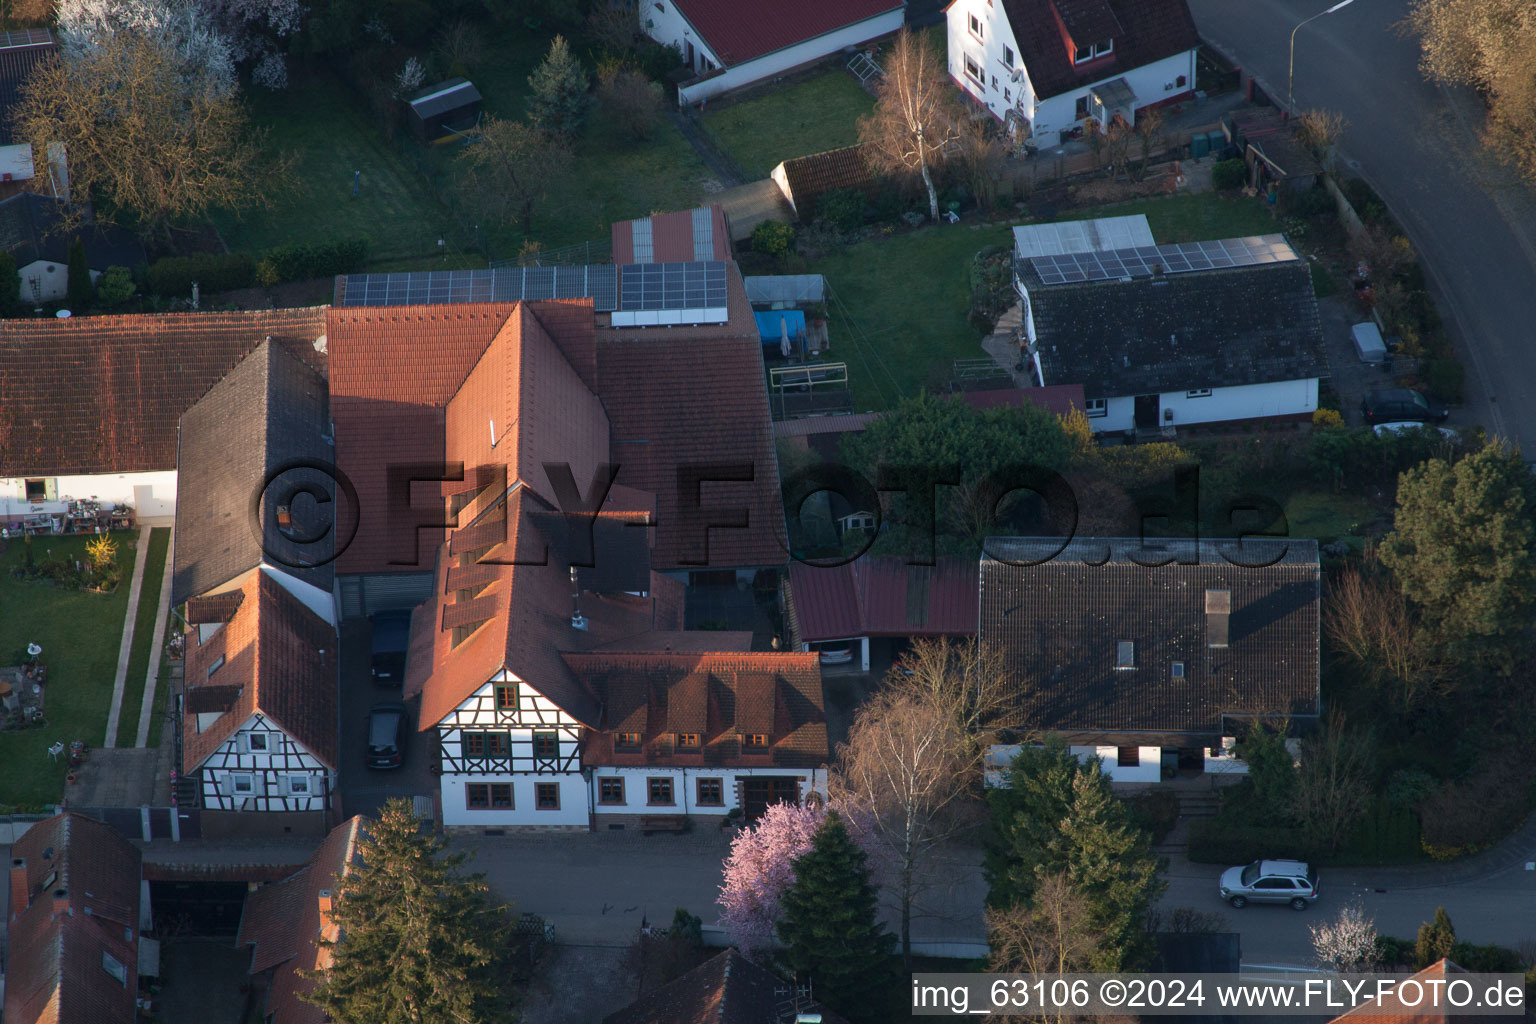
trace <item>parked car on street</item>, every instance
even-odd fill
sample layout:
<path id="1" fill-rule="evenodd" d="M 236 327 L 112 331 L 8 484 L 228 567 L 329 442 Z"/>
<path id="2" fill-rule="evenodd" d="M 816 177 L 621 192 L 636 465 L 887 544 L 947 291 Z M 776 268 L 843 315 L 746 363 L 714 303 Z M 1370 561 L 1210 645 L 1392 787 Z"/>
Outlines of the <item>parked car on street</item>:
<path id="1" fill-rule="evenodd" d="M 1442 422 L 1448 418 L 1449 411 L 1445 406 L 1429 400 L 1423 393 L 1403 388 L 1371 390 L 1362 402 L 1361 408 L 1366 424 L 1373 424 L 1400 421 L 1431 422 Z"/>
<path id="2" fill-rule="evenodd" d="M 374 682 L 387 685 L 398 685 L 403 679 L 406 656 L 409 644 L 411 611 L 381 611 L 371 616 L 371 672 Z"/>
<path id="3" fill-rule="evenodd" d="M 1443 427 L 1436 427 L 1422 422 L 1412 421 L 1396 421 L 1390 422 L 1377 423 L 1373 429 L 1378 436 L 1416 430 L 1437 430 L 1442 438 L 1449 440 L 1456 440 L 1459 436 L 1455 428 Z"/>
<path id="4" fill-rule="evenodd" d="M 367 721 L 367 763 L 370 768 L 387 769 L 400 767 L 403 763 L 404 748 L 407 732 L 405 704 L 398 702 L 375 704 L 369 711 Z"/>
<path id="5" fill-rule="evenodd" d="M 1222 873 L 1219 884 L 1221 897 L 1237 910 L 1251 902 L 1286 904 L 1296 910 L 1303 910 L 1319 896 L 1317 873 L 1307 863 L 1293 860 L 1260 860 L 1245 866 L 1232 867 Z"/>

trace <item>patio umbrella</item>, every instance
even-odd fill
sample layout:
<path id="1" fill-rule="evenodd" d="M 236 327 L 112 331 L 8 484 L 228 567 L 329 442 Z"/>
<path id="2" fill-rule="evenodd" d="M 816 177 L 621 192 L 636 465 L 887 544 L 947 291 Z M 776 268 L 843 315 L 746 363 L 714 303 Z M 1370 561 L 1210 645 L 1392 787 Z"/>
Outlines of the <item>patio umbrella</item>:
<path id="1" fill-rule="evenodd" d="M 790 359 L 792 352 L 791 343 L 788 330 L 787 317 L 781 316 L 781 342 L 780 346 L 782 355 L 786 359 Z"/>

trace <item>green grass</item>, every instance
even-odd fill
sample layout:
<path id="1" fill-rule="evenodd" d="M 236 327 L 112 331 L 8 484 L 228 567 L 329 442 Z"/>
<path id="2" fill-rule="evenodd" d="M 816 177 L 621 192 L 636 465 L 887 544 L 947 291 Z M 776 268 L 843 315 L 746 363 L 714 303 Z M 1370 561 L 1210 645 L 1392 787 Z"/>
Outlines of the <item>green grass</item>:
<path id="1" fill-rule="evenodd" d="M 144 577 L 142 583 L 130 657 L 125 679 L 125 686 L 116 740 L 118 747 L 131 747 L 135 745 L 138 725 L 144 694 L 144 682 L 149 665 L 158 602 L 164 581 L 166 553 L 170 542 L 171 528 L 155 528 L 151 532 Z"/>
<path id="2" fill-rule="evenodd" d="M 1352 495 L 1309 491 L 1302 491 L 1291 496 L 1284 505 L 1290 536 L 1329 541 L 1356 531 L 1376 515 L 1373 506 L 1365 498 Z"/>
<path id="3" fill-rule="evenodd" d="M 1266 206 L 1254 199 L 1206 193 L 1188 193 L 1133 201 L 1110 206 L 1076 209 L 1063 214 L 1059 220 L 1071 220 L 1142 214 L 1146 215 L 1153 236 L 1159 244 L 1201 241 L 1282 232 L 1282 225 L 1271 217 Z"/>
<path id="4" fill-rule="evenodd" d="M 829 324 L 830 360 L 847 362 L 856 411 L 892 409 L 901 396 L 942 389 L 948 383 L 954 359 L 984 357 L 976 331 L 966 322 L 970 303 L 969 270 L 974 254 L 989 244 L 1009 242 L 1006 229 L 972 230 L 962 226 L 941 225 L 846 247 L 806 266 L 805 272 L 824 274 L 839 302 L 833 304 Z"/>
<path id="5" fill-rule="evenodd" d="M 136 533 L 122 532 L 113 535 L 118 543 L 118 557 L 125 568 L 125 580 L 110 594 L 104 595 L 23 581 L 12 575 L 12 570 L 25 564 L 25 545 L 17 540 L 7 541 L 0 560 L 0 658 L 12 663 L 14 654 L 30 642 L 43 646 L 41 661 L 48 669 L 44 727 L 0 733 L 0 803 L 29 808 L 59 802 L 68 760 L 62 755 L 56 763 L 46 752 L 51 743 L 78 740 L 97 747 L 104 734 L 128 596 Z M 34 558 L 39 562 L 50 557 L 84 559 L 88 536 L 38 538 L 33 543 Z"/>
<path id="6" fill-rule="evenodd" d="M 1325 265 L 1320 262 L 1310 262 L 1309 266 L 1315 295 L 1319 298 L 1328 297 L 1338 292 L 1338 281 Z"/>
<path id="7" fill-rule="evenodd" d="M 840 69 L 754 99 L 709 110 L 702 119 L 720 143 L 750 177 L 763 178 L 782 160 L 856 144 L 858 119 L 872 111 L 874 100 L 849 73 Z"/>
<path id="8" fill-rule="evenodd" d="M 169 706 L 169 696 L 171 688 L 171 664 L 169 659 L 162 658 L 156 690 L 155 709 L 147 742 L 149 747 L 159 747 L 161 740 L 161 733 L 166 721 L 165 717 Z"/>

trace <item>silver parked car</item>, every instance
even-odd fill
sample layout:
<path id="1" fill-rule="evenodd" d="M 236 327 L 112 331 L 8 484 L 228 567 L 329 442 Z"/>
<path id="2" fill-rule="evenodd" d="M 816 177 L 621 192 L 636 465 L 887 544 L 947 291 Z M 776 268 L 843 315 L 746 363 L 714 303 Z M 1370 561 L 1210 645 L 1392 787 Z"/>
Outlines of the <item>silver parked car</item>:
<path id="1" fill-rule="evenodd" d="M 1240 909 L 1250 902 L 1287 904 L 1296 910 L 1303 910 L 1318 897 L 1319 889 L 1316 871 L 1303 862 L 1292 860 L 1260 860 L 1246 866 L 1234 867 L 1225 870 L 1220 879 L 1220 896 L 1233 907 Z"/>

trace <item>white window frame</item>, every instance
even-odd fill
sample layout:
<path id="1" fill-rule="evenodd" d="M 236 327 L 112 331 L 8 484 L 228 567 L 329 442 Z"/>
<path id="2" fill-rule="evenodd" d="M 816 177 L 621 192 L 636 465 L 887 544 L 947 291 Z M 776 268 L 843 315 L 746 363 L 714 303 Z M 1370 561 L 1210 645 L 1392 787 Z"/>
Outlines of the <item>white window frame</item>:
<path id="1" fill-rule="evenodd" d="M 973 13 L 968 13 L 968 29 L 971 35 L 978 40 L 984 40 L 984 35 L 985 25 L 977 15 Z"/>
<path id="2" fill-rule="evenodd" d="M 1013 50 L 1008 47 L 1004 47 L 1004 64 L 1011 69 L 1015 67 L 1015 56 Z"/>
<path id="3" fill-rule="evenodd" d="M 984 91 L 986 87 L 984 72 L 979 62 L 968 53 L 964 55 L 965 75 Z"/>
<path id="4" fill-rule="evenodd" d="M 308 797 L 313 795 L 311 790 L 312 778 L 308 775 L 291 775 L 286 777 L 287 790 L 290 796 L 301 796 Z"/>
<path id="5" fill-rule="evenodd" d="M 1093 43 L 1077 49 L 1074 55 L 1074 64 L 1082 64 L 1113 53 L 1113 43 L 1112 38 Z"/>
<path id="6" fill-rule="evenodd" d="M 1089 418 L 1097 418 L 1107 416 L 1107 399 L 1085 399 L 1085 415 Z"/>
<path id="7" fill-rule="evenodd" d="M 252 773 L 230 773 L 228 777 L 230 781 L 230 792 L 232 796 L 255 796 L 255 779 Z M 241 789 L 243 784 L 245 788 Z"/>
<path id="8" fill-rule="evenodd" d="M 1211 397 L 1212 393 L 1212 389 L 1208 388 L 1202 388 L 1198 389 L 1193 389 L 1186 391 L 1186 399 L 1194 399 L 1198 398 Z"/>
<path id="9" fill-rule="evenodd" d="M 246 735 L 246 744 L 248 752 L 270 753 L 270 748 L 268 742 L 268 734 L 260 732 L 251 732 Z M 260 745 L 256 746 L 259 739 Z"/>

